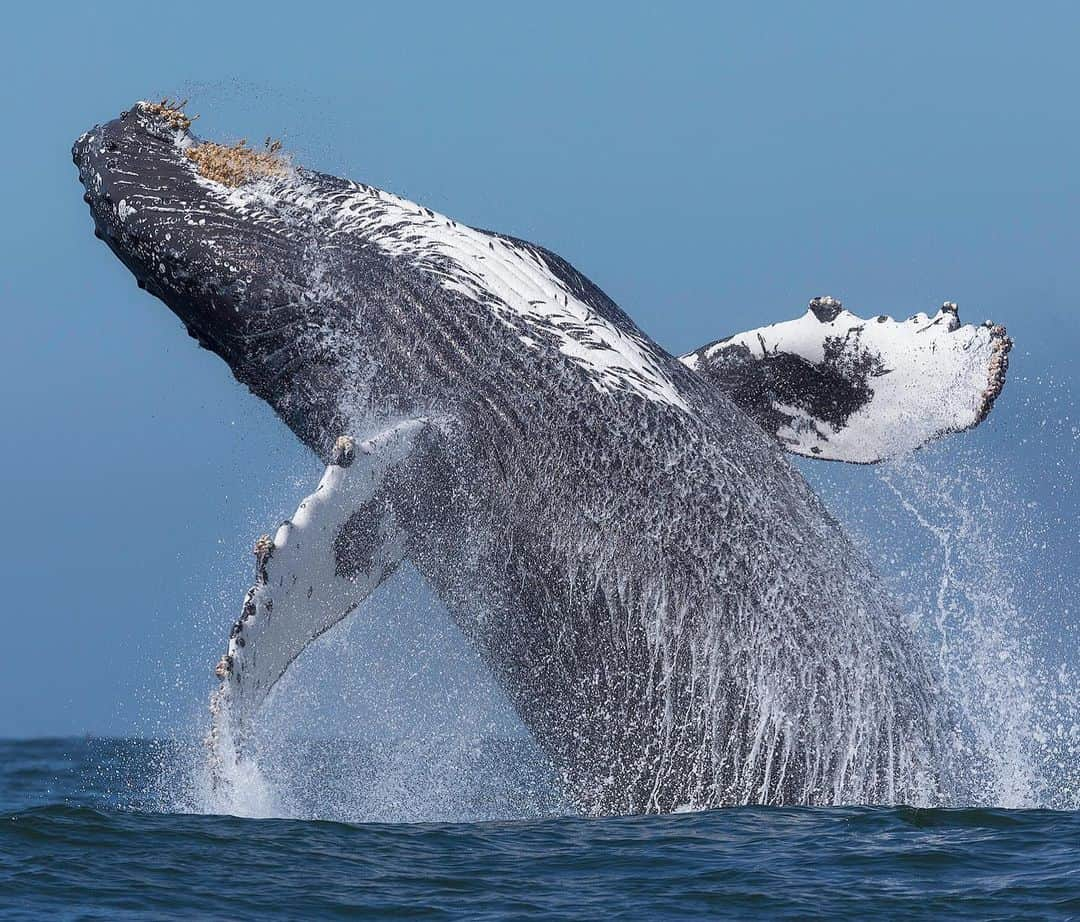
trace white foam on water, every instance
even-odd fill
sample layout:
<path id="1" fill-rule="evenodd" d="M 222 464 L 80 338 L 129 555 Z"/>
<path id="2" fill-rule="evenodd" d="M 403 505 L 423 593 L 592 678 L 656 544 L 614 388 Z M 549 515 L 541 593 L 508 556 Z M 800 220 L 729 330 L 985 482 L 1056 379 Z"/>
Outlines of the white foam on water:
<path id="1" fill-rule="evenodd" d="M 201 765 L 194 792 L 197 798 L 195 812 L 230 815 L 248 818 L 268 818 L 290 816 L 289 812 L 280 794 L 263 772 L 260 759 L 242 759 L 230 758 L 224 764 L 216 764 L 212 770 L 208 762 Z"/>

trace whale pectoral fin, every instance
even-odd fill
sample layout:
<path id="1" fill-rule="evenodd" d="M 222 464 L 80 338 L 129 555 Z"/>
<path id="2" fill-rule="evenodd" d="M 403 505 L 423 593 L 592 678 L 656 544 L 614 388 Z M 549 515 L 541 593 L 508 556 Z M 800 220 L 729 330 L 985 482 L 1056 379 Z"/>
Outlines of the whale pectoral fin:
<path id="1" fill-rule="evenodd" d="M 295 658 L 314 640 L 349 614 L 392 574 L 403 558 L 405 541 L 388 498 L 427 421 L 413 418 L 360 443 L 344 436 L 335 443 L 333 458 L 315 491 L 301 502 L 294 516 L 279 527 L 274 537 L 264 536 L 255 543 L 256 583 L 246 594 L 240 619 L 233 625 L 227 649 L 215 671 L 222 684 L 211 705 L 215 717 L 212 738 L 227 728 L 230 746 L 243 748 L 251 716 Z"/>
<path id="2" fill-rule="evenodd" d="M 945 434 L 972 428 L 985 418 L 1004 385 L 1011 343 L 1003 327 L 988 322 L 979 326 L 960 324 L 956 305 L 948 301 L 934 317 L 919 314 L 902 323 L 883 316 L 866 321 L 843 309 L 835 298 L 814 298 L 803 318 L 746 332 L 705 346 L 681 357 L 682 363 L 717 382 L 741 408 L 792 453 L 827 460 L 872 463 L 908 453 Z"/>

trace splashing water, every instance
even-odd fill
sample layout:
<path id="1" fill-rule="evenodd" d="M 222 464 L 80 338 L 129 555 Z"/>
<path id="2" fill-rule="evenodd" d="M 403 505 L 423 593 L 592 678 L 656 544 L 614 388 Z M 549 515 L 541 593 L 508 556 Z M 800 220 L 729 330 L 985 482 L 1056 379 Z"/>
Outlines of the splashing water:
<path id="1" fill-rule="evenodd" d="M 169 810 L 238 816 L 376 822 L 464 822 L 557 815 L 571 812 L 559 799 L 559 786 L 545 756 L 527 736 L 516 715 L 449 617 L 408 564 L 394 581 L 388 582 L 343 623 L 311 644 L 282 678 L 260 713 L 242 760 L 236 757 L 227 710 L 219 710 L 215 700 L 208 744 L 185 749 L 160 788 Z"/>
<path id="2" fill-rule="evenodd" d="M 855 469 L 804 465 L 803 470 L 876 567 L 930 649 L 949 699 L 955 705 L 961 758 L 952 763 L 971 776 L 958 785 L 976 804 L 1073 809 L 1080 803 L 1080 686 L 1067 649 L 1056 655 L 1049 643 L 1054 616 L 1068 621 L 1067 604 L 1033 606 L 1019 548 L 1045 547 L 1039 510 L 1024 495 L 1021 476 L 1001 471 L 1000 450 L 985 452 L 969 440 L 944 444 L 885 466 Z M 377 673 L 369 635 L 373 629 L 389 630 L 401 611 L 390 612 L 385 594 L 313 645 L 289 672 L 261 716 L 255 758 L 226 766 L 227 786 L 214 785 L 211 768 L 202 760 L 189 774 L 183 809 L 242 815 L 392 821 L 491 819 L 565 812 L 554 776 L 535 746 L 521 744 L 510 757 L 494 752 L 492 727 L 457 711 L 440 731 L 428 726 L 420 734 L 400 710 L 388 719 L 394 739 L 366 746 L 340 740 L 342 733 L 367 739 L 366 728 L 353 735 L 331 716 L 316 728 L 303 718 L 366 672 Z M 457 631 L 443 611 L 424 610 L 414 597 L 405 604 L 418 610 L 410 629 L 420 636 L 433 629 L 432 618 L 442 619 L 435 635 L 444 640 Z M 437 655 L 437 641 L 411 651 L 418 672 Z M 490 682 L 465 694 L 490 699 L 501 694 Z M 1051 449 L 1068 468 L 1070 453 L 1055 443 Z M 435 685 L 450 686 L 454 677 L 442 673 Z"/>
<path id="3" fill-rule="evenodd" d="M 1076 767 L 1080 759 L 1080 702 L 1075 671 L 1066 663 L 1053 663 L 1039 645 L 1048 628 L 1016 599 L 1022 592 L 1010 541 L 1035 542 L 1038 529 L 1028 505 L 1010 490 L 1008 478 L 994 477 L 972 452 L 935 450 L 878 468 L 863 490 L 840 489 L 826 478 L 818 485 L 849 530 L 884 575 L 892 591 L 932 649 L 944 689 L 957 710 L 958 769 L 971 774 L 960 786 L 978 803 L 1009 807 L 1074 808 L 1080 798 Z M 394 822 L 505 818 L 566 812 L 554 774 L 534 745 L 523 740 L 498 742 L 491 724 L 464 713 L 459 701 L 449 731 L 366 744 L 325 737 L 335 722 L 324 713 L 318 720 L 323 739 L 302 738 L 306 715 L 326 709 L 321 697 L 341 693 L 325 663 L 353 663 L 337 679 L 338 687 L 372 665 L 364 650 L 372 624 L 394 618 L 384 598 L 366 606 L 366 631 L 338 629 L 314 644 L 286 677 L 264 711 L 253 758 L 216 766 L 217 779 L 204 764 L 193 807 L 199 812 Z M 455 630 L 444 613 L 428 611 L 406 592 L 417 622 L 442 617 L 441 631 Z M 386 719 L 393 725 L 408 725 L 407 715 L 398 712 Z M 465 692 L 490 697 L 499 693 L 490 686 Z M 419 664 L 432 655 L 426 647 L 412 651 Z M 453 692 L 451 678 L 441 673 L 437 680 Z"/>
<path id="4" fill-rule="evenodd" d="M 1070 556 L 1076 552 L 1074 511 L 1077 428 L 1058 413 L 1047 418 L 1046 394 L 1056 392 L 1052 381 L 1015 382 L 1026 411 L 1017 427 L 1032 426 L 1035 433 L 994 433 L 988 446 L 1005 438 L 1036 439 L 1047 448 L 1044 462 L 1012 471 L 998 448 L 986 449 L 976 440 L 939 446 L 875 469 L 875 474 L 806 468 L 821 494 L 880 572 L 932 652 L 946 694 L 958 712 L 960 763 L 971 776 L 963 786 L 980 805 L 1074 809 L 1080 804 L 1080 679 L 1076 672 Z"/>
<path id="5" fill-rule="evenodd" d="M 969 471 L 936 477 L 924 463 L 911 461 L 887 468 L 881 478 L 903 507 L 928 534 L 937 556 L 937 566 L 928 573 L 924 621 L 936 650 L 937 665 L 948 697 L 958 705 L 978 753 L 989 758 L 989 775 L 973 786 L 995 803 L 1010 807 L 1033 806 L 1036 801 L 1036 773 L 1029 749 L 1029 731 L 1034 713 L 1031 654 L 1024 649 L 1017 629 L 1020 618 L 1004 578 L 1000 555 L 987 526 L 991 507 L 986 500 L 984 471 Z"/>
<path id="6" fill-rule="evenodd" d="M 1046 627 L 1017 604 L 1016 571 L 1001 537 L 1017 524 L 1018 511 L 999 482 L 986 469 L 966 461 L 943 472 L 932 462 L 910 459 L 887 466 L 880 475 L 883 484 L 925 533 L 931 555 L 921 587 L 917 580 L 893 577 L 894 590 L 911 611 L 922 611 L 921 626 L 932 643 L 945 690 L 960 710 L 978 753 L 988 761 L 988 774 L 974 786 L 986 803 L 1008 807 L 1062 806 L 1076 797 L 1076 779 L 1067 778 L 1080 756 L 1080 728 L 1074 723 L 1078 701 L 1076 673 L 1065 663 L 1054 666 L 1041 657 L 1037 644 Z"/>

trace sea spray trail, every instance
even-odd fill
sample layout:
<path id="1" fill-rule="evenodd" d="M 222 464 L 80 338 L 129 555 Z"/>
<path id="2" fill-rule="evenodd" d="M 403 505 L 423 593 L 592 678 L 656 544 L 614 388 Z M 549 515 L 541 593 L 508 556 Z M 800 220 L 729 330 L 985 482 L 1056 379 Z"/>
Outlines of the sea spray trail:
<path id="1" fill-rule="evenodd" d="M 990 777 L 974 787 L 979 801 L 1010 807 L 1031 807 L 1041 802 L 1036 755 L 1032 750 L 1038 728 L 1036 696 L 1040 691 L 1019 613 L 1012 602 L 1000 555 L 993 539 L 996 526 L 986 494 L 986 473 L 966 467 L 945 477 L 935 476 L 925 464 L 909 460 L 883 472 L 882 480 L 938 546 L 938 577 L 925 621 L 937 649 L 940 672 L 948 695 L 959 706 L 977 747 L 990 761 Z"/>
<path id="2" fill-rule="evenodd" d="M 946 689 L 963 710 L 981 750 L 988 755 L 993 771 L 980 802 L 1010 807 L 1050 806 L 1075 808 L 1080 805 L 1076 766 L 1080 763 L 1080 677 L 1067 663 L 1049 661 L 1041 646 L 1045 646 L 1049 619 L 1021 608 L 1016 598 L 1018 577 L 1015 560 L 1003 548 L 1001 535 L 1020 526 L 1023 540 L 1033 540 L 1031 530 L 1023 528 L 1025 511 L 998 478 L 972 463 L 952 464 L 946 473 L 916 459 L 883 471 L 882 480 L 938 545 L 938 581 L 925 625 L 938 646 Z"/>
<path id="3" fill-rule="evenodd" d="M 1040 559 L 1046 554 L 1046 531 L 1059 513 L 1029 501 L 1030 485 L 1021 472 L 1004 471 L 985 446 L 949 444 L 880 467 L 872 478 L 853 485 L 846 473 L 814 477 L 818 486 L 879 570 L 935 654 L 945 688 L 963 718 L 968 744 L 984 758 L 970 761 L 972 803 L 1003 806 L 1075 809 L 1080 805 L 1080 677 L 1069 659 L 1074 619 L 1070 605 L 1076 582 L 1055 569 L 1052 561 L 1032 572 L 1023 564 L 1035 549 Z M 1074 477 L 1078 462 L 1076 424 L 1054 412 L 1048 398 L 1062 389 L 1039 381 L 1021 388 L 1019 400 L 1062 477 Z M 1024 430 L 1001 437 L 1027 437 Z M 1075 517 L 1078 511 L 1065 509 L 1060 514 Z"/>

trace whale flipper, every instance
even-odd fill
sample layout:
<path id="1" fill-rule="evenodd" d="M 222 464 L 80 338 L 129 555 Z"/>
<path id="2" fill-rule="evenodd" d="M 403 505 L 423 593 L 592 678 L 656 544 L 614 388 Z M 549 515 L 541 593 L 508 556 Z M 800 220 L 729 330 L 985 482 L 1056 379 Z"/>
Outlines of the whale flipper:
<path id="1" fill-rule="evenodd" d="M 262 536 L 256 543 L 256 584 L 247 592 L 240 619 L 233 625 L 227 651 L 215 670 L 222 683 L 215 700 L 214 711 L 228 727 L 229 744 L 237 755 L 245 746 L 251 717 L 295 658 L 311 642 L 349 614 L 395 571 L 405 554 L 405 538 L 396 520 L 389 495 L 428 420 L 411 418 L 359 443 L 347 435 L 337 439 L 332 458 L 316 490 L 302 501 L 293 517 L 280 525 L 274 537 Z"/>
<path id="2" fill-rule="evenodd" d="M 901 323 L 883 315 L 866 321 L 844 309 L 838 300 L 826 296 L 813 299 L 805 316 L 719 340 L 680 357 L 682 362 L 725 388 L 736 404 L 792 453 L 818 459 L 873 463 L 908 453 L 945 434 L 972 428 L 985 418 L 1004 385 L 1011 343 L 1003 327 L 988 322 L 979 326 L 960 324 L 956 305 L 948 301 L 933 318 L 921 313 Z"/>

